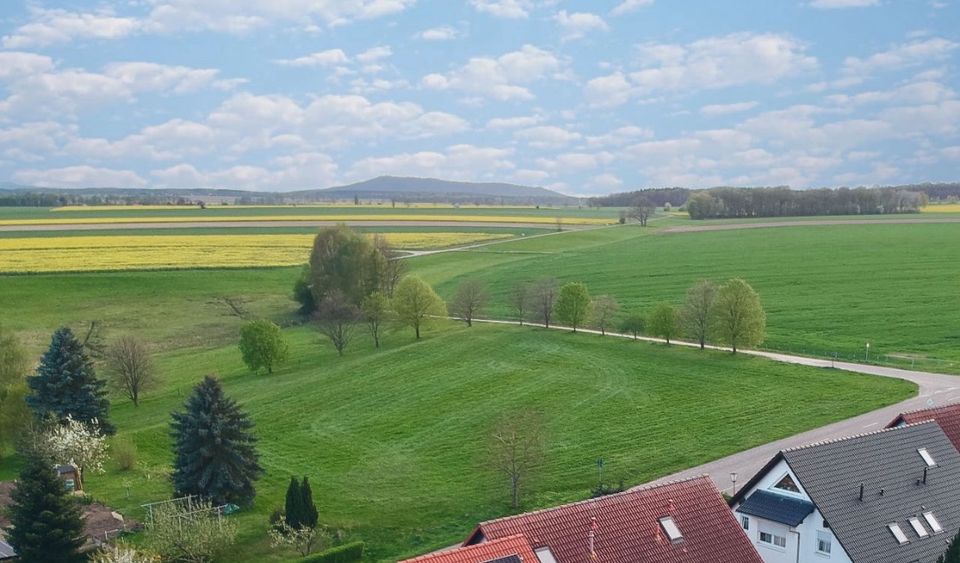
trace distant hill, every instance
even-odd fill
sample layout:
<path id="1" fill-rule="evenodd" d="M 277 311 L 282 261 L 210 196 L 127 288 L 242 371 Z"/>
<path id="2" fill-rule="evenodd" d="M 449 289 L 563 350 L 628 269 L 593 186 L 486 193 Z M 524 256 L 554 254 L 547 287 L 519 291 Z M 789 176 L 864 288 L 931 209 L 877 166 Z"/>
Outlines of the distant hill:
<path id="1" fill-rule="evenodd" d="M 348 185 L 318 190 L 305 190 L 285 193 L 286 196 L 308 199 L 350 199 L 357 197 L 364 199 L 397 200 L 415 202 L 428 202 L 435 201 L 469 203 L 516 203 L 539 204 L 577 204 L 577 199 L 545 188 L 503 183 L 483 183 L 459 182 L 428 178 L 382 176 L 373 179 Z"/>

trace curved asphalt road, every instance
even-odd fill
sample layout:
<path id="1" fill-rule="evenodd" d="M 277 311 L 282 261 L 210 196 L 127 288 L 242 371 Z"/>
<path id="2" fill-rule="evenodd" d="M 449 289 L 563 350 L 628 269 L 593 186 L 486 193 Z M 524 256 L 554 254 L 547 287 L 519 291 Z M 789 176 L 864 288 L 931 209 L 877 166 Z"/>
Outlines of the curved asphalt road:
<path id="1" fill-rule="evenodd" d="M 741 486 L 780 450 L 879 430 L 883 428 L 901 412 L 913 410 L 960 400 L 960 376 L 899 369 L 872 365 L 827 360 L 769 352 L 739 349 L 738 353 L 763 357 L 780 362 L 824 368 L 824 376 L 830 376 L 829 368 L 884 377 L 898 378 L 914 382 L 919 386 L 919 395 L 896 404 L 766 444 L 695 467 L 663 477 L 645 485 L 707 474 L 711 476 L 720 490 L 727 492 L 732 490 L 731 473 L 736 472 Z M 520 324 L 514 321 L 480 320 L 475 318 L 475 322 L 506 324 Z M 670 343 L 684 346 L 697 347 L 696 343 L 676 341 Z M 607 332 L 608 336 L 627 338 L 634 338 L 629 335 Z M 651 342 L 664 342 L 658 338 L 643 337 L 639 339 Z M 578 329 L 582 332 L 599 334 L 599 331 Z M 709 346 L 713 350 L 730 350 L 723 347 Z M 550 329 L 569 330 L 565 327 L 551 326 Z"/>

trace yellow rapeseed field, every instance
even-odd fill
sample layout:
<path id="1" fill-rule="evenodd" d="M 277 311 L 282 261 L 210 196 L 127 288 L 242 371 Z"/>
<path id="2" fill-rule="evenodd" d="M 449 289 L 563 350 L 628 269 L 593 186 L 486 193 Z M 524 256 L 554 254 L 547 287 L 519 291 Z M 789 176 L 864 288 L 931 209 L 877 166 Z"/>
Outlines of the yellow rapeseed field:
<path id="1" fill-rule="evenodd" d="M 534 209 L 534 205 L 506 205 L 498 206 L 482 205 L 478 206 L 468 205 L 459 205 L 440 203 L 404 203 L 393 206 L 388 202 L 356 205 L 344 202 L 329 202 L 327 203 L 287 204 L 219 205 L 214 203 L 207 206 L 211 209 L 267 209 L 290 208 L 341 208 L 345 209 L 366 208 L 379 208 L 448 209 L 472 208 L 481 209 L 488 208 L 505 209 Z M 200 206 L 194 205 L 158 204 L 160 205 L 74 205 L 51 208 L 52 212 L 116 211 L 165 210 L 181 210 L 196 209 Z"/>
<path id="2" fill-rule="evenodd" d="M 0 272 L 26 273 L 152 269 L 283 266 L 301 264 L 307 261 L 314 236 L 307 234 L 264 234 L 260 235 L 183 235 L 38 237 L 18 238 L 0 238 Z M 472 233 L 385 233 L 385 237 L 392 246 L 408 250 L 457 246 L 476 242 L 510 238 L 510 234 Z"/>
<path id="3" fill-rule="evenodd" d="M 922 208 L 921 211 L 925 213 L 960 213 L 960 204 L 932 204 Z"/>
<path id="4" fill-rule="evenodd" d="M 39 219 L 8 219 L 0 220 L 1 226 L 26 225 L 116 224 L 126 223 L 145 224 L 163 223 L 214 222 L 262 222 L 285 221 L 300 222 L 309 221 L 344 222 L 419 222 L 425 223 L 444 222 L 550 224 L 557 223 L 557 218 L 548 216 L 471 215 L 389 214 L 333 214 L 329 215 L 274 215 L 252 216 L 178 216 L 162 217 L 158 216 L 128 217 L 61 218 Z M 612 223 L 612 219 L 584 217 L 564 217 L 560 220 L 563 225 L 599 225 Z"/>

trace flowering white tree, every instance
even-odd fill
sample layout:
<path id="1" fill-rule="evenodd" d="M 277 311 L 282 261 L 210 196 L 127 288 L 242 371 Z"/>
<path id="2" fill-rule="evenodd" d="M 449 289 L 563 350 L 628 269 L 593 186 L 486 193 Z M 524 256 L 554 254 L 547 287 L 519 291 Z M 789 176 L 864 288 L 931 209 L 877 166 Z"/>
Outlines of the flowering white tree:
<path id="1" fill-rule="evenodd" d="M 294 548 L 301 556 L 305 557 L 315 550 L 327 544 L 330 539 L 330 535 L 328 531 L 320 527 L 313 527 L 305 526 L 298 528 L 294 528 L 283 522 L 277 526 L 270 528 L 269 532 L 272 548 Z"/>
<path id="2" fill-rule="evenodd" d="M 122 544 L 115 546 L 111 546 L 103 549 L 94 555 L 91 560 L 91 563 L 157 563 L 160 561 L 159 557 L 149 554 L 139 552 L 132 548 Z"/>
<path id="3" fill-rule="evenodd" d="M 47 457 L 57 463 L 71 463 L 78 467 L 81 487 L 84 473 L 88 469 L 98 473 L 104 473 L 104 463 L 109 459 L 107 442 L 96 419 L 89 423 L 78 421 L 68 415 L 64 422 L 51 424 L 40 433 L 37 447 Z"/>

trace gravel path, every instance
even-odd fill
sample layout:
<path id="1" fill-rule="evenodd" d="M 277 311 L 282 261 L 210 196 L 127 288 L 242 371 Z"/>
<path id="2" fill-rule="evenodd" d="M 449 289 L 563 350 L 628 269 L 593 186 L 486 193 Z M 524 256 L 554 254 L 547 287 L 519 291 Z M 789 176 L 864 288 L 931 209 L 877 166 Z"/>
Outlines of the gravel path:
<path id="1" fill-rule="evenodd" d="M 918 395 L 899 403 L 763 445 L 663 477 L 652 482 L 657 483 L 706 474 L 711 475 L 720 490 L 728 492 L 732 490 L 731 473 L 736 472 L 738 476 L 738 483 L 742 485 L 779 451 L 783 449 L 880 430 L 902 412 L 960 401 L 960 376 L 908 370 L 871 365 L 827 360 L 770 352 L 750 350 L 741 350 L 737 353 L 762 357 L 781 362 L 823 368 L 825 376 L 829 376 L 831 368 L 845 371 L 907 380 L 916 383 L 919 388 Z M 474 320 L 478 322 L 517 325 L 516 321 Z M 697 347 L 696 342 L 670 341 L 676 345 Z M 634 338 L 629 335 L 607 332 L 607 337 Z M 642 337 L 639 339 L 650 342 L 664 342 L 658 338 Z M 715 350 L 730 351 L 726 347 L 708 346 Z M 580 332 L 599 334 L 596 330 L 579 329 Z M 565 327 L 551 326 L 550 329 L 569 330 Z"/>

